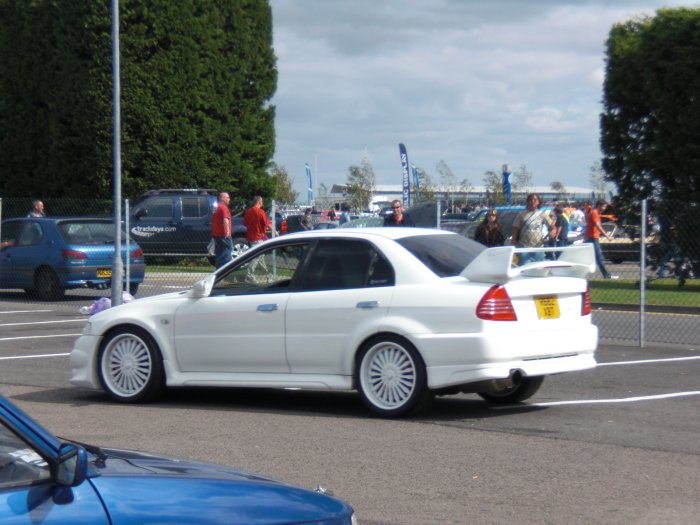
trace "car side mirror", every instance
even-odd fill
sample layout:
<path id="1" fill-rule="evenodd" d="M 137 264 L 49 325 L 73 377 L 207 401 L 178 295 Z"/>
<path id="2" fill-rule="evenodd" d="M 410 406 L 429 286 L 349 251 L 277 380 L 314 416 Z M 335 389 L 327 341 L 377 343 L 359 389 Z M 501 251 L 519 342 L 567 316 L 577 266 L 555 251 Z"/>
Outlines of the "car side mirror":
<path id="1" fill-rule="evenodd" d="M 67 487 L 78 486 L 85 480 L 87 472 L 87 452 L 81 447 L 71 443 L 62 443 L 59 450 L 58 463 L 54 480 L 58 485 Z"/>
<path id="2" fill-rule="evenodd" d="M 215 274 L 211 274 L 204 279 L 195 283 L 189 291 L 187 297 L 195 299 L 207 297 L 209 296 L 212 290 L 216 276 Z"/>

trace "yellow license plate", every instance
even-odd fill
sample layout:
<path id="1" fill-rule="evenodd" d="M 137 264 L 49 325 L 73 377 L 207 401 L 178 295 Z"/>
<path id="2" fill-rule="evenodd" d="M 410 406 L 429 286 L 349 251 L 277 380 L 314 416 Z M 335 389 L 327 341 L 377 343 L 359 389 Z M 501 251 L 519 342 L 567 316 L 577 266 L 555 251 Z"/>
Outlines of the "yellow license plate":
<path id="1" fill-rule="evenodd" d="M 98 269 L 97 272 L 97 277 L 100 278 L 110 278 L 112 273 L 110 269 Z"/>
<path id="2" fill-rule="evenodd" d="M 539 319 L 555 319 L 560 317 L 560 313 L 557 296 L 540 296 L 535 298 L 536 305 Z"/>

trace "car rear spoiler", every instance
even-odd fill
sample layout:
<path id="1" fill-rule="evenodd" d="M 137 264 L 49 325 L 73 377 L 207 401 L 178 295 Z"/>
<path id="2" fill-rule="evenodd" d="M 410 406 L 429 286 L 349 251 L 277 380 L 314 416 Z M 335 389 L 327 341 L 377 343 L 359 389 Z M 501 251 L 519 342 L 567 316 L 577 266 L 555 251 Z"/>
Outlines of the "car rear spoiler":
<path id="1" fill-rule="evenodd" d="M 593 244 L 588 243 L 566 247 L 520 248 L 508 246 L 489 248 L 480 253 L 463 271 L 460 275 L 471 281 L 500 283 L 508 281 L 520 275 L 532 277 L 561 276 L 585 278 L 589 274 L 595 272 L 596 266 Z M 555 260 L 545 260 L 517 266 L 515 256 L 522 253 L 552 253 Z"/>

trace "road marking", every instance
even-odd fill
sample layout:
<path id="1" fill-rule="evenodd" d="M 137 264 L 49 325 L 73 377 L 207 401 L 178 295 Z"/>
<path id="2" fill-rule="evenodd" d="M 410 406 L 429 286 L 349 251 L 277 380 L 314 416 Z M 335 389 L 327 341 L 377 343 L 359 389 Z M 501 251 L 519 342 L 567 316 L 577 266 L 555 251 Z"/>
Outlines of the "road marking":
<path id="1" fill-rule="evenodd" d="M 700 356 L 693 356 L 689 357 L 670 358 L 660 359 L 643 360 L 631 361 L 616 362 L 604 363 L 598 363 L 598 367 L 607 366 L 614 366 L 634 364 L 649 364 L 665 362 L 672 362 L 694 360 L 700 360 Z"/>
<path id="2" fill-rule="evenodd" d="M 530 403 L 526 406 L 539 406 L 543 407 L 550 406 L 583 404 L 601 404 L 624 403 L 642 401 L 664 399 L 679 397 L 683 397 L 700 395 L 700 391 L 691 391 L 687 392 L 679 392 L 666 394 L 647 396 L 642 396 L 626 398 L 612 399 L 588 400 L 578 400 L 538 403 Z"/>
<path id="3" fill-rule="evenodd" d="M 43 358 L 47 357 L 66 356 L 70 355 L 70 353 L 60 353 L 56 354 L 45 354 L 41 355 L 23 356 L 18 356 L 0 357 L 0 360 L 9 360 L 24 359 Z"/>
<path id="4" fill-rule="evenodd" d="M 66 320 L 44 321 L 28 322 L 16 323 L 12 323 L 0 324 L 0 327 L 23 326 L 27 325 L 32 326 L 32 325 L 51 324 L 66 323 L 70 323 L 85 322 L 85 319 L 75 319 L 73 320 Z"/>
<path id="5" fill-rule="evenodd" d="M 0 338 L 0 341 L 12 341 L 16 340 L 35 339 L 43 338 L 66 337 L 77 337 L 83 334 L 56 334 L 54 335 L 48 335 L 26 336 L 10 337 L 4 338 Z"/>
<path id="6" fill-rule="evenodd" d="M 54 310 L 47 309 L 45 310 L 28 310 L 8 311 L 0 311 L 0 315 L 5 314 L 9 314 L 30 313 L 40 313 L 51 312 Z"/>

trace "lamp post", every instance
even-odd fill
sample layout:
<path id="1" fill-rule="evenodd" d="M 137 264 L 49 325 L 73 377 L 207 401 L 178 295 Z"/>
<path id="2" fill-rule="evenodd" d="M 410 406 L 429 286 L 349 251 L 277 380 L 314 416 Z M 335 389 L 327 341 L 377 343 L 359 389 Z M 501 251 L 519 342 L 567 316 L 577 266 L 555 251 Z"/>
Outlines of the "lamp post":
<path id="1" fill-rule="evenodd" d="M 121 254 L 122 243 L 121 226 L 121 157 L 120 134 L 120 93 L 119 28 L 119 0 L 112 0 L 112 57 L 113 93 L 113 110 L 114 114 L 113 121 L 113 145 L 114 163 L 113 184 L 115 243 L 115 249 L 112 267 L 112 293 L 111 302 L 113 306 L 120 305 L 122 301 L 123 264 Z M 127 246 L 127 258 L 129 255 Z"/>

